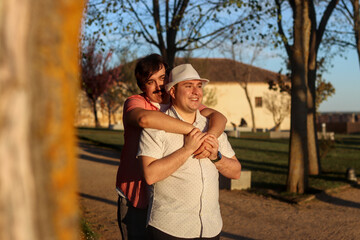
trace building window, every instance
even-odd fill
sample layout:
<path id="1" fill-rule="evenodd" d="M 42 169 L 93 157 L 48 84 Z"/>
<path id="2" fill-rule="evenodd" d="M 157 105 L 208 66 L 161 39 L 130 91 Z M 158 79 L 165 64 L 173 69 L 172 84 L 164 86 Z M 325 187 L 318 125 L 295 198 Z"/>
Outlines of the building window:
<path id="1" fill-rule="evenodd" d="M 262 97 L 255 97 L 255 107 L 262 107 Z"/>

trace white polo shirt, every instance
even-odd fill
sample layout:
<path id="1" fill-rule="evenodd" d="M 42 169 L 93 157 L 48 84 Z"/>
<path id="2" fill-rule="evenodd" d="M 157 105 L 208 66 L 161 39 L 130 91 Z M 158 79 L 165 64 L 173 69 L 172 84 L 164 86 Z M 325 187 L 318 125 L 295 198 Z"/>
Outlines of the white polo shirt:
<path id="1" fill-rule="evenodd" d="M 167 178 L 150 186 L 150 197 L 148 217 L 148 224 L 170 235 L 183 238 L 213 237 L 219 234 L 222 228 L 222 222 L 219 203 L 219 176 L 218 171 L 213 163 L 207 158 L 198 160 L 191 156 L 180 168 Z M 159 159 L 169 155 L 184 146 L 184 136 L 180 134 L 168 133 L 162 130 L 150 129 L 145 129 L 141 132 L 138 156 L 146 156 Z M 235 154 L 228 141 L 225 132 L 219 138 L 219 151 L 226 157 L 233 157 Z M 196 119 L 193 125 L 203 131 L 207 131 L 208 125 L 208 120 L 197 111 L 196 115 Z M 183 120 L 172 106 L 165 113 L 175 118 Z"/>

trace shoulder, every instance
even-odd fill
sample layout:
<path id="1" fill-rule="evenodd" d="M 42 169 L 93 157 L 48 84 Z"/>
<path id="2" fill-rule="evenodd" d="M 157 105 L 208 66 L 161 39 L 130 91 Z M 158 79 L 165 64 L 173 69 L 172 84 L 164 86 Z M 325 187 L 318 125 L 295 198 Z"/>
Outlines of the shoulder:
<path id="1" fill-rule="evenodd" d="M 165 132 L 164 130 L 160 130 L 151 128 L 144 128 L 142 131 L 141 136 L 141 140 L 144 141 L 162 142 L 162 140 L 164 137 Z"/>
<path id="2" fill-rule="evenodd" d="M 125 103 L 134 102 L 146 102 L 146 101 L 145 97 L 141 94 L 136 94 L 138 95 L 133 95 L 127 98 L 125 102 Z"/>
<path id="3" fill-rule="evenodd" d="M 147 102 L 145 98 L 141 95 L 140 94 L 136 95 L 133 95 L 127 98 L 124 104 L 124 112 L 129 111 L 135 108 L 141 108 L 146 109 Z"/>

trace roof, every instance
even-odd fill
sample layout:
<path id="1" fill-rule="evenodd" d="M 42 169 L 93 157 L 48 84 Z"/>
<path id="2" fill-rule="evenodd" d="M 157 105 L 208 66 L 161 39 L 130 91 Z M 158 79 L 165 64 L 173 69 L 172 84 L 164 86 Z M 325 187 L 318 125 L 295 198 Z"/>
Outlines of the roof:
<path id="1" fill-rule="evenodd" d="M 175 58 L 175 66 L 180 64 L 187 63 L 191 63 L 198 72 L 201 77 L 209 79 L 213 83 L 227 83 L 232 82 L 237 83 L 241 82 L 262 83 L 267 83 L 270 81 L 278 82 L 278 78 L 279 74 L 271 71 L 229 59 L 221 58 Z M 135 65 L 135 61 L 129 63 L 131 68 L 130 72 L 134 73 Z M 284 81 L 289 81 L 289 78 L 282 74 Z M 124 67 L 121 64 L 118 68 Z"/>
<path id="2" fill-rule="evenodd" d="M 183 58 L 177 58 L 175 61 L 175 65 L 186 63 L 192 64 L 202 78 L 206 78 L 213 82 L 219 83 L 240 82 L 264 83 L 268 83 L 269 81 L 273 81 L 277 82 L 279 74 L 274 72 L 250 65 L 229 59 L 221 58 L 191 58 L 187 59 Z"/>

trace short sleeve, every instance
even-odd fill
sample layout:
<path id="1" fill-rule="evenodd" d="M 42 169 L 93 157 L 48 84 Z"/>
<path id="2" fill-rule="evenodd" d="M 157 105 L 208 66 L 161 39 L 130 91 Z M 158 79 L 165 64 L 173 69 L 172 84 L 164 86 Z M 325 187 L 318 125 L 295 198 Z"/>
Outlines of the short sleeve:
<path id="1" fill-rule="evenodd" d="M 226 133 L 222 133 L 218 139 L 219 141 L 219 150 L 221 153 L 223 155 L 229 158 L 230 158 L 236 155 L 230 144 L 227 137 Z"/>
<path id="2" fill-rule="evenodd" d="M 137 157 L 140 156 L 146 156 L 151 157 L 157 159 L 159 159 L 163 157 L 163 143 L 162 139 L 164 134 L 164 131 L 155 129 L 154 129 L 147 128 L 143 129 L 140 136 L 139 147 Z"/>
<path id="3" fill-rule="evenodd" d="M 146 100 L 144 98 L 139 95 L 135 95 L 130 97 L 125 101 L 124 106 L 123 112 L 125 113 L 130 111 L 136 108 L 140 108 L 145 109 Z"/>

